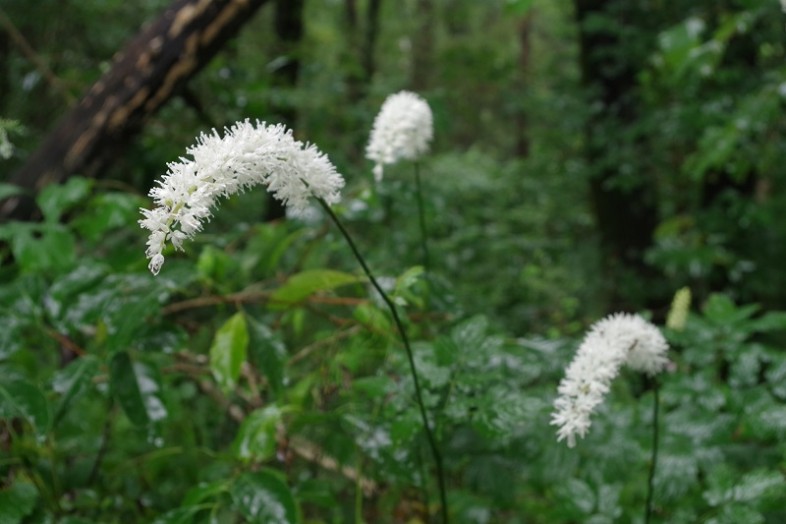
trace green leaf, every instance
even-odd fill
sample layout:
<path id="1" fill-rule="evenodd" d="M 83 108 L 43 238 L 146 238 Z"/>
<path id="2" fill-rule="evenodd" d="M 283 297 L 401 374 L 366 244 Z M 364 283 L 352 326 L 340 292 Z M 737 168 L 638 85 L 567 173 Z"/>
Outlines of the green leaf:
<path id="1" fill-rule="evenodd" d="M 257 472 L 245 474 L 238 478 L 231 490 L 234 505 L 249 521 L 269 524 L 299 524 L 301 520 L 300 512 L 292 493 L 280 474 L 273 470 L 265 468 Z"/>
<path id="2" fill-rule="evenodd" d="M 80 177 L 71 177 L 67 182 L 61 185 L 55 184 L 51 184 L 43 189 L 36 199 L 38 204 L 47 222 L 58 222 L 64 213 L 82 201 L 90 192 L 92 185 L 92 181 L 88 179 Z"/>
<path id="3" fill-rule="evenodd" d="M 145 200 L 137 195 L 115 192 L 110 193 L 101 193 L 90 199 L 84 211 L 71 223 L 83 236 L 94 242 L 98 241 L 109 231 L 124 227 L 136 221 L 139 217 L 139 208 L 145 206 Z"/>
<path id="4" fill-rule="evenodd" d="M 522 16 L 528 13 L 534 4 L 534 0 L 506 0 L 505 5 L 505 10 L 507 14 L 515 16 Z"/>
<path id="5" fill-rule="evenodd" d="M 0 183 L 0 201 L 10 197 L 19 195 L 24 194 L 24 190 L 21 187 L 14 184 Z"/>
<path id="6" fill-rule="evenodd" d="M 405 306 L 410 302 L 421 308 L 423 304 L 423 300 L 414 293 L 412 288 L 420 281 L 424 274 L 424 270 L 422 266 L 416 266 L 409 269 L 397 278 L 393 294 L 394 299 L 398 305 Z"/>
<path id="7" fill-rule="evenodd" d="M 187 506 L 174 509 L 163 514 L 156 518 L 153 522 L 153 524 L 194 524 L 194 518 L 198 513 L 206 508 L 199 505 L 194 506 Z"/>
<path id="8" fill-rule="evenodd" d="M 353 315 L 356 320 L 371 330 L 381 334 L 388 333 L 391 328 L 391 323 L 388 311 L 383 311 L 371 304 L 360 304 L 354 310 Z"/>
<path id="9" fill-rule="evenodd" d="M 136 425 L 141 426 L 167 418 L 167 411 L 160 396 L 160 383 L 156 369 L 146 363 L 138 362 L 133 362 L 127 352 L 119 352 L 113 356 L 110 362 L 110 382 L 113 395 L 118 401 L 129 419 Z"/>
<path id="10" fill-rule="evenodd" d="M 761 317 L 756 319 L 751 322 L 751 329 L 755 332 L 759 332 L 782 331 L 786 330 L 786 312 L 780 311 L 766 312 Z"/>
<path id="11" fill-rule="evenodd" d="M 17 232 L 11 239 L 11 247 L 15 258 L 22 270 L 30 273 L 55 270 L 59 272 L 67 270 L 74 266 L 76 262 L 76 242 L 72 233 L 66 228 L 59 224 L 26 224 L 18 225 Z"/>
<path id="12" fill-rule="evenodd" d="M 18 478 L 11 486 L 0 491 L 0 524 L 18 524 L 22 522 L 26 516 L 30 515 L 34 510 L 38 496 L 37 491 L 31 483 Z"/>
<path id="13" fill-rule="evenodd" d="M 252 413 L 244 420 L 239 429 L 233 445 L 236 457 L 242 460 L 264 461 L 274 456 L 277 448 L 277 442 L 276 438 L 277 428 L 281 420 L 282 412 L 277 406 L 268 406 Z"/>
<path id="14" fill-rule="evenodd" d="M 76 360 L 60 371 L 54 376 L 52 384 L 53 390 L 62 396 L 56 408 L 54 418 L 55 425 L 65 413 L 71 402 L 76 398 L 83 394 L 88 388 L 92 386 L 92 379 L 96 374 L 98 370 L 98 359 L 91 355 L 85 355 Z"/>
<path id="15" fill-rule="evenodd" d="M 239 271 L 238 265 L 234 258 L 224 251 L 211 246 L 205 246 L 198 258 L 197 263 L 197 271 L 200 279 L 206 282 L 225 282 L 233 276 L 238 275 Z"/>
<path id="16" fill-rule="evenodd" d="M 209 483 L 201 483 L 195 487 L 191 488 L 186 494 L 183 500 L 182 506 L 192 506 L 217 497 L 221 494 L 228 490 L 229 486 L 228 481 L 224 480 L 221 480 Z"/>
<path id="17" fill-rule="evenodd" d="M 308 270 L 291 276 L 284 285 L 277 289 L 270 298 L 270 309 L 283 309 L 290 305 L 297 304 L 316 292 L 331 290 L 346 285 L 364 281 L 361 277 L 346 273 L 326 269 Z"/>
<path id="18" fill-rule="evenodd" d="M 285 345 L 281 338 L 266 325 L 251 319 L 247 319 L 249 327 L 249 333 L 251 360 L 266 377 L 271 388 L 276 394 L 280 393 L 285 384 L 285 364 L 288 357 L 288 353 Z"/>
<path id="19" fill-rule="evenodd" d="M 234 387 L 241 372 L 242 364 L 246 361 L 249 338 L 245 316 L 239 311 L 225 322 L 223 326 L 216 332 L 210 351 L 210 366 L 213 374 L 220 387 L 225 391 L 229 391 Z"/>
<path id="20" fill-rule="evenodd" d="M 44 435 L 50 426 L 51 418 L 49 403 L 41 390 L 35 385 L 21 378 L 14 378 L 0 383 L 0 418 L 22 417 L 31 424 L 39 435 Z"/>

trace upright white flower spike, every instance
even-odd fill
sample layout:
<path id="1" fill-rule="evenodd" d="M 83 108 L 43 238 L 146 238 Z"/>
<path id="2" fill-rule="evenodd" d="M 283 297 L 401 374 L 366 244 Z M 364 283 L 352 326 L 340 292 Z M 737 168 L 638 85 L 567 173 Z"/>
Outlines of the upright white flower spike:
<path id="1" fill-rule="evenodd" d="M 157 206 L 151 210 L 142 209 L 143 219 L 139 221 L 140 225 L 151 232 L 147 244 L 146 256 L 150 259 L 149 268 L 153 274 L 158 274 L 164 262 L 163 249 L 169 240 L 175 248 L 181 249 L 184 241 L 191 238 L 202 229 L 203 222 L 211 217 L 211 211 L 220 197 L 226 197 L 256 185 L 265 185 L 268 191 L 294 211 L 303 211 L 307 206 L 309 197 L 321 198 L 329 204 L 338 203 L 344 180 L 327 157 L 313 145 L 294 140 L 291 130 L 280 124 L 272 125 L 257 121 L 253 124 L 247 119 L 226 129 L 223 138 L 215 129 L 209 134 L 201 134 L 194 145 L 186 150 L 191 159 L 181 157 L 179 161 L 168 164 L 168 171 L 149 193 Z"/>
<path id="2" fill-rule="evenodd" d="M 668 364 L 667 356 L 668 344 L 658 328 L 638 315 L 619 313 L 606 317 L 592 326 L 579 347 L 575 356 L 558 388 L 559 395 L 554 404 L 555 410 L 550 424 L 558 426 L 558 441 L 566 440 L 569 447 L 575 446 L 577 435 L 583 438 L 591 425 L 590 416 L 609 390 L 612 380 L 617 376 L 622 365 L 627 365 L 634 370 L 646 373 L 651 376 L 661 372 Z"/>
<path id="3" fill-rule="evenodd" d="M 407 91 L 402 91 L 388 97 L 383 104 L 381 109 L 374 122 L 370 139 L 366 149 L 366 157 L 375 162 L 374 175 L 377 181 L 382 180 L 383 168 L 384 164 L 393 164 L 400 160 L 415 160 L 428 151 L 433 137 L 433 118 L 431 110 L 426 101 L 417 94 Z"/>

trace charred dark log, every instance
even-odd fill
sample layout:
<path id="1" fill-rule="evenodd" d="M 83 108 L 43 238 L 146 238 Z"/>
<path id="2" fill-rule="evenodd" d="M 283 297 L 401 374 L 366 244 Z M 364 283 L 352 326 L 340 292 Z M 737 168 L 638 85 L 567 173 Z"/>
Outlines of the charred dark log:
<path id="1" fill-rule="evenodd" d="M 77 173 L 87 176 L 96 176 L 105 170 L 114 157 L 142 127 L 143 123 L 184 86 L 251 17 L 268 0 L 175 0 L 160 17 L 145 27 L 114 57 L 112 68 L 92 86 L 76 107 L 67 113 L 39 147 L 12 177 L 12 182 L 33 193 L 49 184 L 60 182 Z M 12 198 L 0 205 L 0 217 L 28 218 L 33 208 L 28 199 Z"/>

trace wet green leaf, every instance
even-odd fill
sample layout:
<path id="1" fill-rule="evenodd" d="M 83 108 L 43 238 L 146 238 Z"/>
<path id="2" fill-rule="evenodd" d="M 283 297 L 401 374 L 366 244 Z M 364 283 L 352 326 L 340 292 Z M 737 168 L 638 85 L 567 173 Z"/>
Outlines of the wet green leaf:
<path id="1" fill-rule="evenodd" d="M 51 184 L 43 189 L 37 197 L 37 203 L 48 222 L 57 222 L 62 216 L 66 212 L 85 199 L 90 192 L 93 182 L 88 179 L 80 177 L 71 177 L 63 184 Z"/>
<path id="2" fill-rule="evenodd" d="M 71 232 L 59 223 L 41 224 L 25 224 L 17 229 L 17 234 L 12 238 L 11 245 L 16 261 L 23 271 L 34 273 L 52 271 L 61 272 L 72 268 L 76 261 L 75 246 L 76 242 Z"/>
<path id="3" fill-rule="evenodd" d="M 88 239 L 95 242 L 111 230 L 118 229 L 133 223 L 139 218 L 139 208 L 145 206 L 145 201 L 137 195 L 125 193 L 115 192 L 111 193 L 101 193 L 90 199 L 83 212 L 71 224 Z"/>
<path id="4" fill-rule="evenodd" d="M 237 479 L 231 491 L 234 506 L 250 521 L 268 524 L 299 524 L 301 520 L 300 512 L 293 495 L 279 473 L 269 469 L 263 469 L 257 472 L 244 474 Z"/>
<path id="5" fill-rule="evenodd" d="M 113 356 L 110 362 L 110 379 L 112 392 L 128 417 L 133 423 L 140 426 L 165 419 L 167 415 L 167 411 L 160 395 L 161 391 L 157 370 L 150 365 L 142 362 L 133 362 L 127 352 L 119 352 Z"/>
<path id="6" fill-rule="evenodd" d="M 0 490 L 0 524 L 19 524 L 35 509 L 38 496 L 37 490 L 32 483 L 22 479 L 17 479 L 12 485 Z"/>
<path id="7" fill-rule="evenodd" d="M 264 375 L 273 391 L 277 393 L 281 391 L 285 384 L 285 364 L 288 357 L 286 347 L 278 334 L 273 331 L 266 325 L 251 318 L 247 319 L 249 331 L 249 345 L 251 360 Z"/>
<path id="8" fill-rule="evenodd" d="M 43 435 L 48 431 L 51 421 L 50 407 L 47 399 L 39 388 L 29 381 L 19 378 L 11 378 L 0 382 L 0 418 L 22 417 L 33 426 L 39 435 Z"/>
<path id="9" fill-rule="evenodd" d="M 235 385 L 240 374 L 243 363 L 246 361 L 249 338 L 245 317 L 242 312 L 238 312 L 227 320 L 221 328 L 216 332 L 210 350 L 210 365 L 213 375 L 221 388 L 225 391 L 231 390 Z"/>
<path id="10" fill-rule="evenodd" d="M 52 385 L 53 390 L 61 396 L 55 411 L 54 421 L 55 425 L 65 413 L 72 401 L 80 396 L 92 386 L 92 379 L 98 371 L 99 362 L 97 358 L 91 355 L 84 355 L 71 363 L 64 369 L 55 374 L 53 378 Z"/>
<path id="11" fill-rule="evenodd" d="M 291 276 L 286 283 L 276 290 L 270 298 L 270 308 L 275 309 L 282 309 L 294 304 L 301 302 L 311 295 L 318 292 L 332 290 L 339 287 L 363 281 L 363 278 L 347 273 L 326 269 L 318 269 L 316 270 L 308 270 Z"/>
<path id="12" fill-rule="evenodd" d="M 282 412 L 277 406 L 268 406 L 255 411 L 245 418 L 239 429 L 233 445 L 236 457 L 242 460 L 264 461 L 274 456 L 277 448 L 277 441 L 276 436 L 277 428 L 281 420 Z"/>

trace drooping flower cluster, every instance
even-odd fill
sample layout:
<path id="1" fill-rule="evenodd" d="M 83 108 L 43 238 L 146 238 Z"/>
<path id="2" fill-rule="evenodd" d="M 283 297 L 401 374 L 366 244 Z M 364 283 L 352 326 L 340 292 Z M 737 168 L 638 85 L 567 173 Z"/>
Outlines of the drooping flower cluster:
<path id="1" fill-rule="evenodd" d="M 668 344 L 658 328 L 638 315 L 619 313 L 604 318 L 593 325 L 580 345 L 575 356 L 558 388 L 559 395 L 554 404 L 555 410 L 550 424 L 558 426 L 558 441 L 566 439 L 569 447 L 574 447 L 577 435 L 583 438 L 591 425 L 590 416 L 609 390 L 611 383 L 623 365 L 652 376 L 662 371 L 669 364 L 666 355 Z"/>
<path id="2" fill-rule="evenodd" d="M 433 118 L 431 110 L 426 101 L 417 94 L 407 91 L 402 91 L 388 97 L 383 104 L 381 109 L 374 122 L 370 140 L 366 149 L 366 157 L 376 163 L 373 171 L 376 180 L 381 181 L 384 165 L 395 163 L 400 160 L 415 160 L 429 150 L 430 143 L 433 137 Z"/>
<path id="3" fill-rule="evenodd" d="M 203 222 L 211 217 L 211 211 L 220 197 L 225 197 L 259 184 L 265 185 L 268 191 L 294 211 L 304 211 L 311 196 L 323 199 L 329 204 L 337 203 L 344 180 L 327 157 L 314 146 L 295 140 L 291 131 L 282 125 L 268 125 L 264 122 L 244 120 L 226 129 L 223 138 L 215 129 L 209 134 L 201 134 L 194 145 L 186 150 L 191 159 L 181 157 L 179 161 L 168 164 L 168 171 L 149 192 L 156 206 L 152 210 L 142 209 L 143 219 L 139 221 L 140 225 L 151 232 L 147 244 L 146 256 L 150 259 L 149 268 L 153 274 L 158 274 L 165 259 L 162 253 L 167 240 L 176 248 L 181 250 L 184 241 L 191 238 L 202 229 Z"/>

